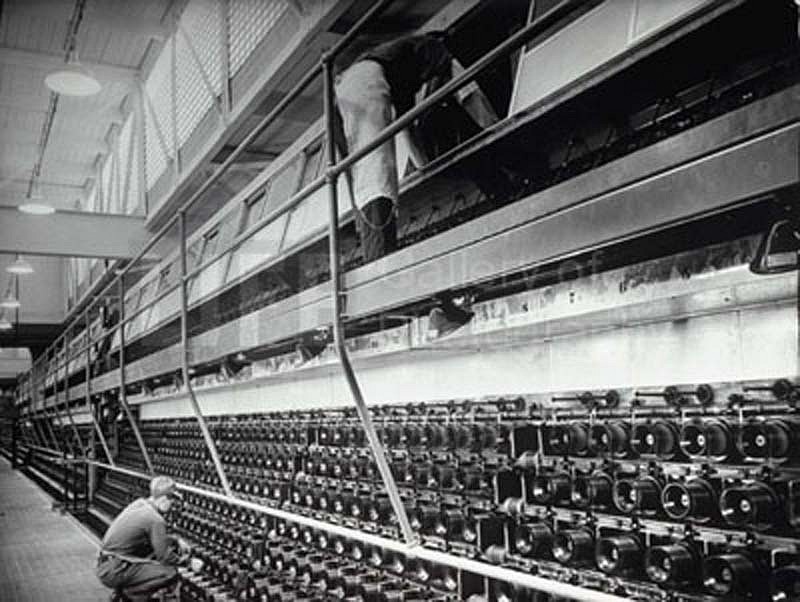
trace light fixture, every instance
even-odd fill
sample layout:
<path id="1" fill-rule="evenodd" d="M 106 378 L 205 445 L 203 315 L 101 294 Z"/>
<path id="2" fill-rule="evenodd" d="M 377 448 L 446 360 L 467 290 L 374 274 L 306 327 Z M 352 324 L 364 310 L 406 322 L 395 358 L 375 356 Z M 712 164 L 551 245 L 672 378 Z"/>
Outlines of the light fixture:
<path id="1" fill-rule="evenodd" d="M 8 320 L 4 318 L 0 318 L 0 331 L 6 330 L 10 330 L 14 327 L 13 326 Z"/>
<path id="2" fill-rule="evenodd" d="M 13 274 L 18 275 L 25 275 L 30 274 L 34 272 L 32 265 L 20 255 L 18 255 L 16 260 L 13 263 L 6 267 L 6 271 Z"/>
<path id="3" fill-rule="evenodd" d="M 55 208 L 45 203 L 27 202 L 18 206 L 18 209 L 24 213 L 35 215 L 49 215 L 55 213 Z"/>
<path id="4" fill-rule="evenodd" d="M 17 297 L 12 293 L 8 293 L 4 299 L 0 303 L 0 307 L 7 309 L 16 309 L 20 307 L 20 303 Z"/>
<path id="5" fill-rule="evenodd" d="M 796 219 L 779 219 L 772 224 L 768 231 L 763 235 L 750 266 L 751 272 L 761 275 L 776 274 L 797 270 L 800 263 L 798 255 L 800 251 L 800 228 L 797 223 Z"/>
<path id="6" fill-rule="evenodd" d="M 45 201 L 40 191 L 36 175 L 34 175 L 25 202 L 19 205 L 18 209 L 24 213 L 35 215 L 49 215 L 55 213 L 55 208 Z"/>
<path id="7" fill-rule="evenodd" d="M 295 345 L 295 350 L 299 355 L 302 362 L 307 362 L 323 353 L 332 339 L 331 333 L 325 328 L 314 331 L 303 333 Z"/>
<path id="8" fill-rule="evenodd" d="M 89 70 L 80 63 L 77 53 L 74 49 L 69 53 L 68 60 L 63 66 L 47 75 L 44 82 L 50 90 L 59 94 L 70 96 L 90 96 L 98 93 L 102 86 Z"/>
<path id="9" fill-rule="evenodd" d="M 471 300 L 462 296 L 456 300 L 446 294 L 438 298 L 438 305 L 431 310 L 428 317 L 428 336 L 433 339 L 444 337 L 465 325 L 474 317 L 474 312 L 467 308 L 471 305 Z"/>

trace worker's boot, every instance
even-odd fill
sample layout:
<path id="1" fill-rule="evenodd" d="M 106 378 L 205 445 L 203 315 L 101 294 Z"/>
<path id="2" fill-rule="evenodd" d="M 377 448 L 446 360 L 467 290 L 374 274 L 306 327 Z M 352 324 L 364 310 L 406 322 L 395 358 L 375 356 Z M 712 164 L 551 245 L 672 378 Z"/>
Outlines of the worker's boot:
<path id="1" fill-rule="evenodd" d="M 362 254 L 365 262 L 370 262 L 396 250 L 397 246 L 397 229 L 394 211 L 394 204 L 390 198 L 381 197 L 366 204 L 356 216 L 356 222 L 361 244 Z"/>

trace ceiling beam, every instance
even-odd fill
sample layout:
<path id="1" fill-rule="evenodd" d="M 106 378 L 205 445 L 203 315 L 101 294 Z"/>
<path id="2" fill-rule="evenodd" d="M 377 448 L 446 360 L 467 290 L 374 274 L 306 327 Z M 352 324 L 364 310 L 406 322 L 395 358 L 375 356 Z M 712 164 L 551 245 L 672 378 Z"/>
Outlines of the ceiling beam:
<path id="1" fill-rule="evenodd" d="M 161 18 L 156 18 L 122 13 L 113 6 L 103 2 L 88 3 L 83 14 L 84 22 L 93 25 L 109 30 L 117 30 L 132 35 L 138 35 L 152 38 L 165 39 L 170 35 L 170 29 Z M 53 3 L 37 2 L 31 2 L 27 0 L 10 0 L 4 10 L 7 14 L 7 18 L 22 17 L 40 19 L 61 22 L 68 21 L 71 15 L 72 3 L 63 3 L 64 10 L 59 10 Z"/>
<path id="2" fill-rule="evenodd" d="M 125 117 L 120 107 L 91 104 L 81 104 L 79 105 L 64 105 L 59 107 L 59 113 L 69 118 L 81 118 L 88 117 L 108 119 L 114 121 L 122 121 Z M 48 108 L 47 96 L 21 95 L 7 95 L 0 94 L 0 110 L 8 110 L 22 113 L 46 115 Z"/>
<path id="3" fill-rule="evenodd" d="M 121 259 L 134 257 L 151 237 L 145 227 L 144 217 L 73 211 L 60 211 L 48 216 L 33 216 L 22 213 L 12 206 L 0 206 L 0 253 L 22 253 L 32 255 L 47 255 L 73 257 L 91 257 Z M 155 255 L 147 254 L 147 258 L 158 259 Z"/>
<path id="4" fill-rule="evenodd" d="M 40 178 L 36 181 L 39 187 L 48 189 L 57 188 L 69 189 L 77 191 L 83 191 L 85 187 L 81 184 L 78 184 L 52 181 Z M 17 184 L 26 189 L 30 182 L 30 177 L 24 178 L 14 177 L 4 178 L 0 177 L 0 189 L 2 189 L 2 185 L 7 184 L 5 183 Z"/>
<path id="5" fill-rule="evenodd" d="M 104 154 L 108 152 L 108 146 L 101 138 L 81 132 L 77 127 L 64 132 L 58 132 L 66 139 L 50 142 L 44 160 L 44 165 L 48 165 L 53 159 L 54 152 L 57 156 L 65 148 L 79 148 L 81 155 L 87 154 L 93 157 L 98 154 Z M 40 144 L 33 133 L 4 132 L 3 137 L 0 141 L 0 153 L 7 151 L 17 156 L 30 151 L 38 152 Z M 58 163 L 64 163 L 59 156 Z M 88 163 L 86 167 L 92 167 Z"/>
<path id="6" fill-rule="evenodd" d="M 43 348 L 50 344 L 60 332 L 62 328 L 61 323 L 29 323 L 21 322 L 15 329 L 0 332 L 0 348 L 11 347 L 26 347 L 31 348 L 31 356 L 35 355 L 34 350 Z"/>
<path id="7" fill-rule="evenodd" d="M 95 174 L 90 165 L 77 162 L 59 162 L 58 174 L 51 170 L 47 173 L 47 179 L 39 180 L 41 193 L 46 196 L 64 193 L 72 195 L 86 192 L 85 182 Z M 31 177 L 31 169 L 26 171 L 21 171 L 9 176 L 5 176 L 0 172 L 0 204 L 17 204 L 12 201 L 5 201 L 11 196 L 24 197 L 27 192 Z"/>
<path id="8" fill-rule="evenodd" d="M 64 56 L 59 54 L 41 53 L 7 47 L 0 47 L 0 63 L 31 69 L 43 71 L 50 71 L 64 65 Z M 101 81 L 122 83 L 130 86 L 134 85 L 139 74 L 138 69 L 122 66 L 103 63 L 96 63 L 81 61 L 84 66 L 91 70 L 94 75 Z"/>

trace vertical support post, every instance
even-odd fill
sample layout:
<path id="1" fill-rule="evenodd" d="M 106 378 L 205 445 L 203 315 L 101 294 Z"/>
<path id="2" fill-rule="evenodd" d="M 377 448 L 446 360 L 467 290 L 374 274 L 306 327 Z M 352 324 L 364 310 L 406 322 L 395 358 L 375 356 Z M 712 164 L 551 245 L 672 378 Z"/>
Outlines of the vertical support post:
<path id="1" fill-rule="evenodd" d="M 18 428 L 18 418 L 14 417 L 11 421 L 11 466 L 14 470 L 18 465 L 17 450 Z"/>
<path id="2" fill-rule="evenodd" d="M 87 506 L 93 500 L 95 489 L 97 468 L 94 464 L 89 462 L 96 460 L 96 433 L 94 429 L 89 432 L 89 441 L 88 460 L 85 464 L 86 469 L 86 473 L 87 501 L 86 499 Z M 95 409 L 91 402 L 86 405 L 91 417 L 93 424 L 96 424 L 95 415 Z M 112 466 L 114 465 L 109 456 L 106 458 Z"/>
<path id="3" fill-rule="evenodd" d="M 59 408 L 59 377 L 60 367 L 57 359 L 56 360 L 54 387 L 52 408 L 54 416 L 58 423 L 59 433 L 63 438 L 64 450 L 73 454 L 73 444 L 64 433 L 65 427 Z M 64 390 L 65 398 L 68 398 L 68 382 L 67 375 L 68 369 L 66 359 L 67 357 L 65 349 L 64 356 L 64 368 L 65 372 L 64 383 Z M 66 342 L 66 334 L 64 339 Z"/>
<path id="4" fill-rule="evenodd" d="M 189 365 L 188 318 L 188 293 L 186 235 L 186 218 L 185 211 L 180 211 L 179 217 L 180 262 L 181 270 L 181 336 L 182 358 L 182 376 L 185 388 L 195 415 L 197 419 L 207 447 L 224 492 L 228 496 L 232 495 L 230 486 L 218 453 L 217 448 L 201 410 L 190 382 Z"/>
<path id="5" fill-rule="evenodd" d="M 119 289 L 120 317 L 117 325 L 120 333 L 119 341 L 119 374 L 120 378 L 119 389 L 119 401 L 122 406 L 144 458 L 148 473 L 153 474 L 153 466 L 139 429 L 128 403 L 126 393 L 125 368 L 125 317 L 124 274 L 119 277 Z"/>
<path id="6" fill-rule="evenodd" d="M 65 355 L 65 410 L 74 436 L 78 444 L 78 447 L 84 459 L 86 458 L 86 450 L 75 422 L 69 405 L 70 402 L 69 395 L 69 340 L 68 335 L 65 335 L 64 345 Z"/>
<path id="7" fill-rule="evenodd" d="M 128 142 L 126 160 L 124 168 L 124 183 L 121 193 L 121 206 L 122 213 L 128 215 L 137 207 L 137 203 L 133 202 L 129 198 L 132 177 L 138 177 L 138 174 L 133 174 L 133 167 L 134 154 L 137 150 L 136 143 L 136 116 L 134 108 L 134 113 L 130 114 L 131 123 L 130 136 Z M 122 140 L 120 136 L 120 145 Z"/>
<path id="8" fill-rule="evenodd" d="M 149 210 L 148 204 L 147 183 L 146 146 L 146 119 L 144 101 L 143 84 L 139 81 L 136 87 L 136 96 L 135 135 L 138 135 L 139 139 L 136 152 L 138 153 L 139 168 L 136 175 L 139 179 L 139 184 L 138 188 L 140 197 L 138 200 L 142 207 L 144 216 L 148 216 Z"/>
<path id="9" fill-rule="evenodd" d="M 85 326 L 87 334 L 87 343 L 85 352 L 86 358 L 86 363 L 85 374 L 86 372 L 85 402 L 91 418 L 94 427 L 90 449 L 93 460 L 95 446 L 94 443 L 95 432 L 100 441 L 109 464 L 115 466 L 114 460 L 109 450 L 106 439 L 96 418 L 94 407 L 91 400 L 91 384 L 92 380 L 91 373 L 91 332 L 90 328 L 91 324 L 89 309 L 88 306 L 85 312 Z M 95 471 L 92 468 L 92 475 Z"/>
<path id="10" fill-rule="evenodd" d="M 60 512 L 69 511 L 69 474 L 67 461 L 67 454 L 63 452 L 60 458 L 62 489 L 63 492 L 62 501 Z"/>
<path id="11" fill-rule="evenodd" d="M 32 427 L 32 431 L 34 435 L 36 444 L 46 448 L 50 448 L 50 446 L 43 434 L 43 430 L 38 426 L 36 417 L 32 417 L 31 420 Z"/>
<path id="12" fill-rule="evenodd" d="M 56 394 L 56 398 L 52 408 L 52 414 L 58 424 L 58 433 L 62 438 L 61 443 L 63 443 L 62 449 L 64 452 L 73 453 L 73 445 L 65 433 L 65 425 L 62 419 L 61 413 L 58 408 L 57 392 Z"/>
<path id="13" fill-rule="evenodd" d="M 419 538 L 412 529 L 394 478 L 386 458 L 385 452 L 376 432 L 372 419 L 350 361 L 345 345 L 342 319 L 344 295 L 340 271 L 338 220 L 337 175 L 333 168 L 336 163 L 335 126 L 335 111 L 333 81 L 333 57 L 327 53 L 323 60 L 324 96 L 324 110 L 326 122 L 327 173 L 326 177 L 329 201 L 329 250 L 331 291 L 333 307 L 333 331 L 335 347 L 347 382 L 384 485 L 393 508 L 404 540 L 410 545 L 419 544 Z"/>
<path id="14" fill-rule="evenodd" d="M 175 16 L 175 25 L 171 39 L 170 73 L 171 87 L 171 111 L 170 115 L 171 127 L 171 135 L 173 148 L 174 170 L 173 174 L 176 185 L 179 181 L 179 176 L 182 170 L 179 147 L 180 145 L 178 137 L 177 110 L 178 97 L 177 90 L 177 22 L 178 18 Z"/>
<path id="15" fill-rule="evenodd" d="M 54 445 L 53 449 L 60 453 L 63 451 L 59 441 L 55 434 L 50 421 L 51 419 L 46 411 L 44 414 L 44 431 L 48 432 L 49 435 Z"/>
<path id="16" fill-rule="evenodd" d="M 230 53 L 229 0 L 220 0 L 218 3 L 220 14 L 220 51 L 221 68 L 220 73 L 222 80 L 222 110 L 223 124 L 228 125 L 232 108 L 232 101 L 230 83 Z"/>

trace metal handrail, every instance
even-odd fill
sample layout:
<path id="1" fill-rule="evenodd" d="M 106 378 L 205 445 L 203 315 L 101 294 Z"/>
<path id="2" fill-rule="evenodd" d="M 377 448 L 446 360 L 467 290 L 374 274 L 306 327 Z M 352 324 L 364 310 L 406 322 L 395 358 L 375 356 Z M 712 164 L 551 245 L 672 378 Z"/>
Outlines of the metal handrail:
<path id="1" fill-rule="evenodd" d="M 76 360 L 82 355 L 89 351 L 94 344 L 108 336 L 112 336 L 121 328 L 129 324 L 139 316 L 149 309 L 151 309 L 159 302 L 180 288 L 180 282 L 177 282 L 160 293 L 153 299 L 113 325 L 106 327 L 101 337 L 94 339 L 88 337 L 89 342 L 68 355 L 66 358 L 58 362 L 55 366 L 50 368 L 53 371 L 57 371 L 64 367 L 64 365 Z"/>
<path id="2" fill-rule="evenodd" d="M 119 389 L 119 401 L 122 406 L 124 411 L 133 431 L 146 465 L 149 472 L 153 474 L 153 466 L 147 449 L 127 400 L 125 369 L 125 332 L 123 328 L 120 332 L 119 365 L 120 384 Z M 124 286 L 124 275 L 119 278 L 120 297 L 123 298 Z M 124 302 L 120 308 L 120 321 L 124 320 Z"/>
<path id="3" fill-rule="evenodd" d="M 62 452 L 54 450 L 54 449 L 37 445 L 28 444 L 27 446 L 28 448 L 38 452 L 45 453 L 55 456 L 62 457 Z"/>
<path id="4" fill-rule="evenodd" d="M 417 117 L 463 85 L 504 54 L 516 48 L 580 4 L 580 0 L 565 0 L 541 19 L 529 25 L 493 50 L 458 77 L 380 132 L 372 142 L 336 163 L 333 131 L 334 107 L 332 79 L 332 62 L 336 55 L 372 16 L 391 1 L 385 0 L 375 5 L 317 65 L 278 104 L 239 145 L 236 149 L 204 183 L 179 209 L 112 282 L 120 282 L 120 400 L 128 416 L 151 473 L 152 466 L 142 439 L 125 400 L 124 329 L 124 277 L 131 265 L 137 261 L 178 221 L 180 229 L 181 261 L 181 336 L 184 382 L 216 469 L 225 490 L 225 495 L 181 484 L 181 489 L 270 514 L 280 518 L 452 567 L 546 592 L 579 600 L 620 602 L 622 598 L 538 577 L 525 573 L 420 547 L 416 536 L 411 529 L 395 483 L 354 373 L 345 344 L 342 318 L 343 294 L 339 260 L 337 178 L 348 168 L 407 126 Z M 190 276 L 186 268 L 186 241 L 185 222 L 186 212 L 230 166 L 253 140 L 319 75 L 321 70 L 325 76 L 325 110 L 328 152 L 328 166 L 323 180 L 328 184 L 330 217 L 329 242 L 332 288 L 334 341 L 341 364 L 382 478 L 388 492 L 403 535 L 408 543 L 403 543 L 246 501 L 235 497 L 231 491 L 222 465 L 190 384 L 188 370 L 187 281 L 231 250 L 227 249 L 196 268 Z M 147 476 L 99 462 L 88 461 L 93 465 L 130 474 L 143 478 Z M 67 350 L 65 364 L 72 360 Z M 136 315 L 155 303 L 151 302 Z"/>
<path id="5" fill-rule="evenodd" d="M 510 53 L 584 4 L 586 0 L 564 0 L 540 18 L 528 24 L 485 55 L 456 77 L 452 79 L 379 132 L 373 140 L 358 150 L 349 154 L 330 169 L 332 173 L 339 175 L 412 123 L 420 115 L 443 100 L 469 81 L 473 80 L 483 70 L 499 59 Z"/>
<path id="6" fill-rule="evenodd" d="M 106 458 L 111 465 L 116 464 L 109 449 L 105 436 L 99 423 L 95 415 L 95 409 L 91 400 L 91 366 L 89 348 L 87 347 L 85 351 L 86 355 L 85 376 L 85 403 L 90 415 L 94 429 L 100 440 Z M 88 334 L 90 323 L 90 315 L 88 309 L 84 313 L 87 332 Z"/>
<path id="7" fill-rule="evenodd" d="M 582 602 L 624 602 L 625 598 L 556 581 L 535 576 L 530 573 L 511 569 L 441 552 L 417 545 L 409 545 L 400 541 L 379 536 L 363 531 L 289 512 L 233 496 L 229 496 L 194 486 L 178 483 L 178 489 L 272 516 L 280 520 L 284 520 L 351 540 L 382 548 L 412 557 L 501 581 L 513 583 L 520 586 Z M 137 471 L 96 461 L 86 461 L 90 465 L 142 479 L 151 478 Z"/>
<path id="8" fill-rule="evenodd" d="M 209 177 L 204 182 L 177 210 L 143 247 L 113 278 L 99 294 L 87 305 L 87 309 L 92 307 L 95 302 L 109 292 L 119 279 L 125 276 L 134 264 L 144 257 L 149 250 L 175 225 L 181 212 L 187 212 L 194 204 L 235 162 L 251 143 L 269 127 L 277 118 L 321 72 L 322 66 L 320 62 L 306 74 L 278 104 L 265 116 L 261 120 Z M 389 4 L 393 0 L 382 0 L 369 10 L 353 28 L 359 27 L 365 20 Z M 333 46 L 338 52 L 344 44 L 348 43 L 356 33 L 349 32 Z M 79 321 L 77 316 L 66 329 L 72 328 Z M 119 302 L 124 304 L 124 295 Z"/>
<path id="9" fill-rule="evenodd" d="M 323 188 L 326 183 L 326 176 L 322 174 L 293 195 L 282 205 L 272 210 L 272 212 L 262 218 L 249 229 L 233 239 L 234 240 L 210 258 L 187 272 L 186 279 L 189 280 L 195 277 L 205 269 L 252 238 L 257 233 L 296 207 L 314 193 Z"/>
<path id="10" fill-rule="evenodd" d="M 185 277 L 187 269 L 186 228 L 186 214 L 182 211 L 179 215 L 180 240 L 181 294 L 181 320 L 180 324 L 181 334 L 182 360 L 182 375 L 191 406 L 199 425 L 207 448 L 211 456 L 214 467 L 226 495 L 230 496 L 232 492 L 214 440 L 200 408 L 191 383 L 189 368 L 188 317 L 187 305 L 188 301 L 188 282 Z"/>
<path id="11" fill-rule="evenodd" d="M 339 175 L 389 139 L 404 129 L 422 114 L 454 92 L 477 77 L 482 71 L 501 58 L 512 52 L 583 4 L 583 0 L 565 0 L 540 18 L 528 24 L 451 80 L 430 96 L 402 115 L 379 133 L 372 141 L 328 168 L 331 174 Z M 188 211 L 209 187 L 219 179 L 252 140 L 262 133 L 320 73 L 323 64 L 321 61 L 296 85 L 235 149 L 200 188 L 190 197 L 144 247 L 88 305 L 87 312 L 98 298 L 103 297 L 117 279 L 122 278 L 132 266 L 143 257 L 149 249 L 173 227 L 181 211 Z M 325 184 L 329 174 L 325 173 L 296 193 L 291 200 L 260 220 L 245 236 L 238 237 L 207 260 L 189 270 L 184 278 L 191 279 L 248 240 L 259 231 L 295 207 Z M 381 8 L 391 2 L 385 1 L 376 5 L 326 54 L 331 61 L 357 33 L 359 28 Z M 119 328 L 153 306 L 180 285 L 173 285 L 167 291 L 136 310 L 126 322 L 121 321 L 104 331 L 103 337 L 113 334 Z M 82 349 L 63 361 L 68 362 L 81 353 Z M 87 334 L 89 348 L 96 341 Z M 65 331 L 73 327 L 77 323 L 76 319 Z M 62 334 L 54 343 L 58 342 L 66 334 Z"/>

